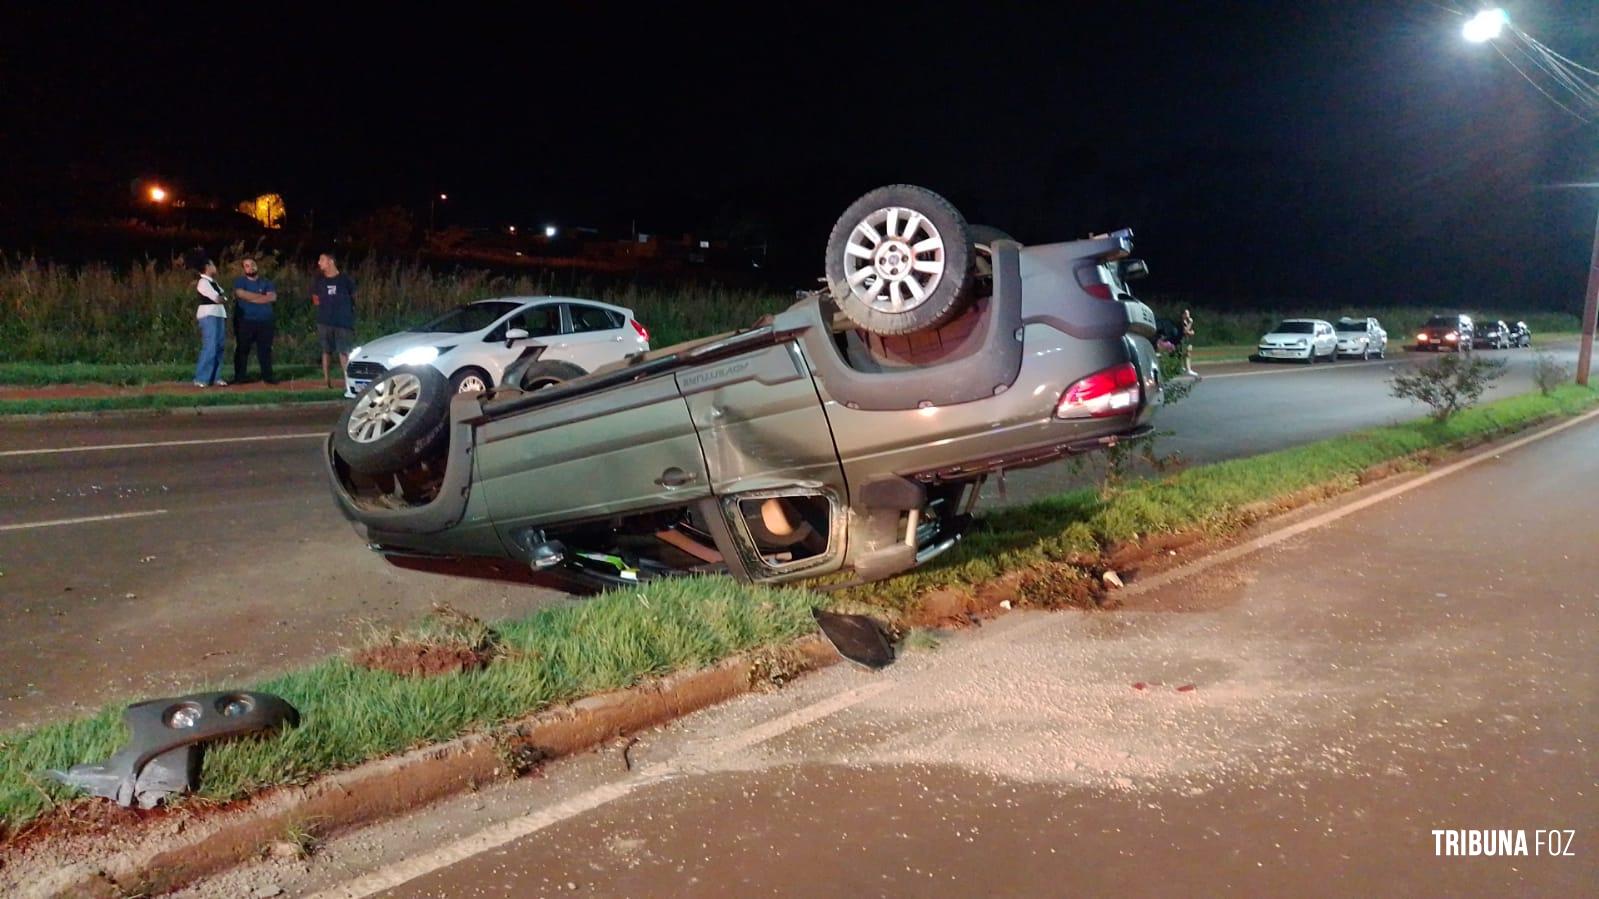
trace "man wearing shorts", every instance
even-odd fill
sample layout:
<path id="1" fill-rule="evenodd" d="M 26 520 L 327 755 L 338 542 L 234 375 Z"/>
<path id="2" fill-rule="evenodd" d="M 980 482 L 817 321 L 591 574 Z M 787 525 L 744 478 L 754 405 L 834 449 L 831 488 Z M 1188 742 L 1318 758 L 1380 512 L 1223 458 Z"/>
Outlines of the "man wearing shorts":
<path id="1" fill-rule="evenodd" d="M 355 284 L 349 276 L 340 272 L 333 253 L 324 253 L 319 256 L 317 264 L 320 274 L 314 279 L 311 298 L 316 310 L 315 318 L 321 352 L 325 386 L 332 387 L 329 371 L 330 357 L 337 355 L 342 378 L 349 364 L 349 354 L 353 344 L 355 316 L 354 310 Z"/>

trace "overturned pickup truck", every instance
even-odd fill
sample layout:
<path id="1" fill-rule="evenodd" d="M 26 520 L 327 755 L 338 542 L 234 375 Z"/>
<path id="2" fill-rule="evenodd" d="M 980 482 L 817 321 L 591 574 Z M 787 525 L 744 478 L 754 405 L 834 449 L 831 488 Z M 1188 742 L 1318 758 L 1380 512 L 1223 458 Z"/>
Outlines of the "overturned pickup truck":
<path id="1" fill-rule="evenodd" d="M 435 560 L 441 570 L 473 573 L 472 562 L 561 575 L 581 586 L 604 587 L 681 574 L 720 573 L 751 581 L 782 582 L 845 573 L 844 582 L 880 579 L 913 568 L 953 545 L 969 522 L 984 479 L 994 472 L 1037 465 L 1145 433 L 1162 397 L 1151 310 L 1131 296 L 1125 282 L 1147 271 L 1131 252 L 1131 231 L 1026 248 L 996 230 L 968 224 L 946 200 L 924 189 L 903 185 L 876 189 L 853 204 L 835 226 L 826 251 L 827 287 L 744 330 L 640 354 L 590 373 L 570 372 L 529 352 L 493 391 L 457 395 L 431 366 L 393 369 L 371 384 L 344 414 L 327 444 L 326 459 L 336 501 L 376 550 L 408 565 Z"/>

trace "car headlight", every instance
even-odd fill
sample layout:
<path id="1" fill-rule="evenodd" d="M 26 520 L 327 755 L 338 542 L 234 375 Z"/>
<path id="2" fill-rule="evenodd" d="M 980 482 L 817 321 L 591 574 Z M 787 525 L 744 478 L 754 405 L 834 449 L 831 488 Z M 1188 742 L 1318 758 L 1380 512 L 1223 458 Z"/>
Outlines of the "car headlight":
<path id="1" fill-rule="evenodd" d="M 1295 341 L 1294 346 L 1303 347 L 1308 345 L 1308 340 L 1304 338 L 1300 338 Z"/>
<path id="2" fill-rule="evenodd" d="M 350 352 L 350 358 L 353 359 L 357 357 L 363 350 L 364 346 L 355 346 Z"/>
<path id="3" fill-rule="evenodd" d="M 454 347 L 447 347 L 443 348 L 428 346 L 413 348 L 400 353 L 393 358 L 392 362 L 393 366 L 411 366 L 431 363 L 443 352 Z"/>

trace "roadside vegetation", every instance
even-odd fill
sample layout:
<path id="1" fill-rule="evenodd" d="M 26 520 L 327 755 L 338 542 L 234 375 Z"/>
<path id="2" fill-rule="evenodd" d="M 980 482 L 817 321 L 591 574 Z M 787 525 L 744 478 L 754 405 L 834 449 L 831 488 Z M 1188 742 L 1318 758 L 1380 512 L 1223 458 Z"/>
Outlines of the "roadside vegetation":
<path id="1" fill-rule="evenodd" d="M 171 393 L 139 393 L 108 396 L 10 399 L 0 399 L 0 416 L 141 410 L 163 410 L 234 406 L 247 406 L 338 401 L 344 396 L 341 388 L 326 389 L 318 385 L 304 389 L 290 390 L 278 389 L 220 388 L 212 390 Z"/>
<path id="2" fill-rule="evenodd" d="M 180 364 L 193 358 L 197 347 L 191 294 L 193 276 L 168 260 L 145 260 L 126 265 L 67 266 L 30 258 L 0 257 L 0 363 L 91 364 L 113 367 L 107 371 L 75 370 L 122 384 L 130 377 L 177 374 L 169 380 L 185 380 Z M 358 341 L 414 326 L 454 305 L 495 296 L 554 294 L 593 298 L 633 308 L 657 347 L 748 325 L 763 314 L 785 308 L 794 301 L 792 292 L 693 284 L 653 287 L 618 277 L 590 276 L 564 269 L 506 276 L 475 269 L 435 270 L 414 262 L 365 256 L 342 265 L 358 284 Z M 1424 308 L 1328 308 L 1315 302 L 1283 302 L 1261 311 L 1214 312 L 1194 301 L 1195 347 L 1224 347 L 1220 359 L 1244 358 L 1270 326 L 1285 315 L 1336 318 L 1342 314 L 1378 315 L 1396 346 L 1435 310 Z M 256 255 L 264 274 L 275 281 L 279 293 L 276 355 L 286 369 L 319 361 L 309 299 L 311 268 L 271 253 Z M 1578 330 L 1576 314 L 1467 310 L 1477 314 L 1527 321 L 1537 335 Z M 230 284 L 245 248 L 236 244 L 217 258 L 223 282 Z M 64 377 L 36 367 L 1 383 L 65 383 Z M 1149 301 L 1163 317 L 1179 318 L 1184 300 L 1151 293 Z"/>
<path id="3" fill-rule="evenodd" d="M 248 687 L 282 695 L 302 712 L 301 727 L 264 739 L 223 745 L 206 752 L 203 799 L 235 799 L 271 785 L 304 782 L 314 776 L 516 718 L 558 702 L 626 686 L 652 676 L 709 665 L 735 653 L 780 645 L 815 629 L 808 610 L 815 604 L 854 609 L 868 606 L 889 617 L 901 617 L 933 589 L 978 586 L 1010 573 L 1045 572 L 1044 584 L 1090 580 L 1110 550 L 1157 535 L 1184 533 L 1225 536 L 1270 515 L 1275 505 L 1312 490 L 1323 496 L 1354 488 L 1372 468 L 1449 446 L 1466 444 L 1599 405 L 1599 392 L 1569 385 L 1470 408 L 1443 421 L 1428 420 L 1358 432 L 1302 447 L 1190 469 L 1154 479 L 1079 490 L 981 517 L 962 544 L 928 567 L 891 581 L 827 594 L 749 586 L 716 577 L 657 582 L 486 626 L 466 623 L 471 641 L 493 632 L 492 660 L 431 677 L 408 677 L 360 666 L 342 656 Z M 125 741 L 118 703 L 95 716 L 0 734 L 0 834 L 11 835 L 71 794 L 43 776 L 43 770 L 104 759 Z M 422 622 L 412 640 L 437 640 L 439 622 Z M 1050 606 L 1049 596 L 1024 590 L 1027 600 Z"/>
<path id="4" fill-rule="evenodd" d="M 1459 412 L 1476 404 L 1494 381 L 1505 373 L 1506 363 L 1504 359 L 1490 359 L 1479 353 L 1449 354 L 1396 376 L 1389 381 L 1392 396 L 1428 405 L 1433 421 L 1444 422 Z M 1543 394 L 1547 396 L 1550 391 L 1544 389 Z"/>

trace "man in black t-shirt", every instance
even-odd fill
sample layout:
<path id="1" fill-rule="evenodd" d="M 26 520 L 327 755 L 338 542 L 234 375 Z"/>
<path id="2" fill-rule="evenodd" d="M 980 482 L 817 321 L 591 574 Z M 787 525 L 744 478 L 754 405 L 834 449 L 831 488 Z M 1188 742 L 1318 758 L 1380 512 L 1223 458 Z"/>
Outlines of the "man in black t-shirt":
<path id="1" fill-rule="evenodd" d="M 316 310 L 315 320 L 322 353 L 322 364 L 325 386 L 331 387 L 329 368 L 331 356 L 338 355 L 341 377 L 348 367 L 350 351 L 353 345 L 355 320 L 354 305 L 356 284 L 349 276 L 340 272 L 333 253 L 322 253 L 317 263 L 320 274 L 314 279 L 311 298 Z"/>

